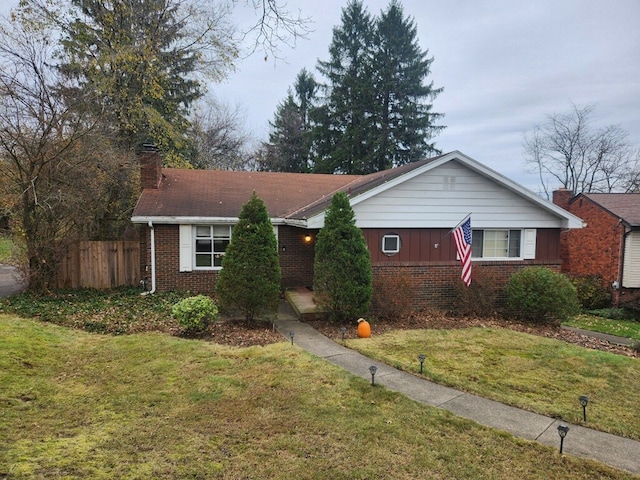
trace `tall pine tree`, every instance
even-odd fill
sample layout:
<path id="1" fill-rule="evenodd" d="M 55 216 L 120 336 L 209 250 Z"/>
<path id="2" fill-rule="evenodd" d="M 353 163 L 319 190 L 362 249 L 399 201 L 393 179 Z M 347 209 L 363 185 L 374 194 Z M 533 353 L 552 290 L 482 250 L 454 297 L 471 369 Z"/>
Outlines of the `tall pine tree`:
<path id="1" fill-rule="evenodd" d="M 444 115 L 432 112 L 432 102 L 443 89 L 433 87 L 433 82 L 425 83 L 434 57 L 428 58 L 428 50 L 422 51 L 418 42 L 416 25 L 412 19 L 404 17 L 403 8 L 397 0 L 392 0 L 386 11 L 382 12 L 376 23 L 374 42 L 376 53 L 372 56 L 374 64 L 376 100 L 375 104 L 378 108 L 376 116 L 377 139 L 372 170 L 377 171 L 410 163 L 440 153 L 431 140 L 444 128 L 434 123 Z"/>
<path id="2" fill-rule="evenodd" d="M 225 59 L 222 47 L 203 46 L 204 42 L 213 42 L 213 32 L 205 32 L 194 39 L 192 5 L 178 0 L 72 0 L 74 19 L 65 25 L 62 43 L 62 58 L 60 70 L 65 77 L 75 82 L 76 87 L 65 90 L 68 96 L 73 99 L 79 91 L 93 91 L 101 101 L 85 106 L 112 128 L 123 146 L 132 149 L 144 142 L 154 142 L 164 153 L 165 162 L 174 165 L 183 165 L 189 160 L 190 148 L 185 134 L 189 125 L 187 118 L 191 104 L 202 96 L 202 87 L 193 75 L 205 62 L 204 49 L 220 51 L 211 54 L 219 60 L 218 66 L 208 69 L 211 73 L 220 75 L 227 66 L 226 61 L 234 55 L 233 45 L 229 47 L 230 56 Z"/>
<path id="3" fill-rule="evenodd" d="M 294 86 L 295 96 L 290 90 L 286 99 L 278 105 L 274 120 L 270 125 L 272 130 L 269 136 L 269 143 L 263 144 L 265 155 L 260 166 L 261 170 L 270 171 L 293 172 L 305 173 L 309 171 L 311 166 L 311 152 L 310 121 L 309 112 L 314 103 L 317 84 L 312 74 L 303 69 L 298 75 Z"/>
<path id="4" fill-rule="evenodd" d="M 313 119 L 315 123 L 314 134 L 316 156 L 314 170 L 321 173 L 368 174 L 367 162 L 372 158 L 375 146 L 372 135 L 375 131 L 375 99 L 373 65 L 374 22 L 362 2 L 352 0 L 342 11 L 342 25 L 334 28 L 332 41 L 329 50 L 330 59 L 326 61 L 319 61 L 317 68 L 327 81 L 321 88 L 324 94 L 324 101 L 321 107 L 314 110 Z"/>
<path id="5" fill-rule="evenodd" d="M 318 95 L 304 111 L 308 113 L 310 122 L 302 121 L 296 109 L 302 105 L 289 98 L 278 107 L 271 142 L 285 158 L 279 160 L 279 165 L 286 164 L 286 158 L 290 158 L 293 164 L 306 152 L 308 163 L 315 172 L 328 173 L 365 174 L 398 166 L 440 153 L 432 140 L 444 127 L 437 124 L 443 114 L 433 112 L 432 102 L 441 92 L 443 88 L 435 88 L 428 79 L 433 58 L 420 48 L 415 22 L 410 18 L 405 18 L 401 4 L 396 0 L 392 0 L 385 11 L 375 18 L 368 13 L 361 0 L 351 0 L 343 10 L 340 26 L 334 28 L 332 41 L 329 48 L 329 60 L 318 62 L 317 69 L 323 76 Z M 298 133 L 301 124 L 312 133 L 312 142 L 301 142 Z"/>

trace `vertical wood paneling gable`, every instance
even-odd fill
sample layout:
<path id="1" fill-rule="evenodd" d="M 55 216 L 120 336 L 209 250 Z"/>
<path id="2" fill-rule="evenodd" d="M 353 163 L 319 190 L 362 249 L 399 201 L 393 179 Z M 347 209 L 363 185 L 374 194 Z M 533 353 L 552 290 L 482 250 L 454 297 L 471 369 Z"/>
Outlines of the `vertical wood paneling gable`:
<path id="1" fill-rule="evenodd" d="M 377 229 L 364 229 L 363 233 L 371 255 L 372 264 L 381 264 L 391 262 L 447 262 L 457 259 L 451 236 L 449 235 L 450 229 L 436 229 L 432 230 L 414 229 L 394 229 L 381 228 Z M 392 255 L 386 255 L 381 250 L 381 240 L 383 236 L 388 234 L 396 234 L 400 236 L 402 242 L 400 252 Z"/>
<path id="2" fill-rule="evenodd" d="M 451 228 L 469 213 L 473 213 L 472 222 L 473 228 L 559 228 L 562 220 L 534 203 L 490 179 L 456 162 L 452 161 L 401 183 L 359 203 L 355 202 L 354 209 L 358 226 L 364 228 Z"/>

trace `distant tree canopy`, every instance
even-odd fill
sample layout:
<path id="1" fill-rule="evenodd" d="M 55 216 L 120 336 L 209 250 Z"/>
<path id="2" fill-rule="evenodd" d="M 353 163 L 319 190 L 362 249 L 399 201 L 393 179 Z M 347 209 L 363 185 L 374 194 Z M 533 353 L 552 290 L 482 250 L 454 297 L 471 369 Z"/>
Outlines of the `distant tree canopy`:
<path id="1" fill-rule="evenodd" d="M 14 229 L 26 251 L 30 289 L 44 291 L 52 287 L 58 260 L 67 244 L 79 240 L 120 239 L 130 225 L 131 210 L 139 193 L 138 168 L 133 152 L 140 142 L 152 141 L 160 147 L 167 164 L 189 166 L 197 157 L 205 167 L 234 164 L 241 139 L 231 131 L 237 127 L 232 113 L 220 121 L 200 117 L 191 125 L 190 110 L 203 95 L 202 78 L 222 79 L 239 51 L 234 27 L 228 23 L 228 9 L 237 4 L 210 0 L 22 0 L 9 16 L 0 18 L 0 205 L 11 212 Z M 256 44 L 268 49 L 295 34 L 302 19 L 290 18 L 277 2 L 250 1 L 246 4 L 262 11 L 254 28 Z"/>
<path id="2" fill-rule="evenodd" d="M 367 12 L 362 1 L 351 0 L 342 11 L 342 25 L 334 28 L 332 41 L 329 47 L 329 60 L 318 62 L 317 69 L 324 81 L 318 82 L 306 71 L 302 71 L 297 78 L 294 90 L 279 106 L 275 114 L 269 142 L 263 146 L 272 155 L 266 155 L 264 169 L 283 171 L 313 171 L 319 173 L 365 174 L 405 164 L 440 153 L 432 140 L 444 127 L 436 124 L 443 115 L 432 111 L 432 102 L 442 90 L 427 80 L 433 60 L 418 44 L 416 25 L 412 19 L 404 17 L 402 6 L 395 0 L 376 19 Z M 288 154 L 296 159 L 288 163 L 282 159 Z"/>
<path id="3" fill-rule="evenodd" d="M 278 2 L 246 1 L 247 7 L 257 10 L 256 23 L 246 32 L 240 32 L 231 21 L 231 14 L 238 2 L 219 2 L 215 0 L 26 0 L 12 12 L 13 17 L 36 28 L 51 28 L 56 41 L 55 56 L 49 61 L 57 67 L 60 78 L 57 91 L 86 112 L 92 112 L 105 128 L 110 129 L 121 147 L 130 151 L 145 143 L 154 143 L 163 154 L 164 163 L 169 166 L 187 167 L 214 164 L 207 156 L 212 150 L 206 150 L 204 159 L 197 158 L 202 142 L 201 130 L 192 127 L 192 108 L 206 93 L 205 85 L 223 79 L 232 68 L 240 53 L 240 44 L 248 36 L 253 39 L 253 50 L 259 48 L 277 55 L 278 44 L 306 34 L 308 19 L 293 16 Z M 79 93 L 88 91 L 95 93 L 90 103 L 78 104 Z M 226 122 L 227 131 L 237 124 Z M 224 151 L 229 146 L 225 142 L 218 151 Z M 208 136 L 209 145 L 218 136 Z M 222 109 L 223 122 L 229 118 Z M 219 163 L 229 163 L 228 158 Z"/>
<path id="4" fill-rule="evenodd" d="M 294 87 L 294 92 L 289 91 L 287 98 L 278 105 L 274 121 L 270 122 L 271 130 L 268 143 L 264 145 L 264 156 L 261 160 L 260 169 L 268 171 L 293 172 L 306 173 L 312 168 L 311 147 L 311 128 L 310 113 L 318 86 L 312 74 L 303 69 L 298 75 Z"/>
<path id="5" fill-rule="evenodd" d="M 525 135 L 525 158 L 530 168 L 537 172 L 545 194 L 548 199 L 552 190 L 562 187 L 577 193 L 639 192 L 640 188 L 640 153 L 633 154 L 632 147 L 627 141 L 628 133 L 622 129 L 620 125 L 610 125 L 599 128 L 593 126 L 594 105 L 578 106 L 574 105 L 568 113 L 547 115 L 546 120 L 543 124 L 535 126 L 533 130 Z"/>

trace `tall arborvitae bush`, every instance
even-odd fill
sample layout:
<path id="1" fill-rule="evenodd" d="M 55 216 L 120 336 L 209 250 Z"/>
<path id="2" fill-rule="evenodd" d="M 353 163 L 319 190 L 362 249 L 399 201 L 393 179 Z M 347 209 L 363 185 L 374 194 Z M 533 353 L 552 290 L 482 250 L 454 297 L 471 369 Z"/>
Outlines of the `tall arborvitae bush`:
<path id="1" fill-rule="evenodd" d="M 277 312 L 279 299 L 281 274 L 278 256 L 277 241 L 264 203 L 254 192 L 250 200 L 243 206 L 238 223 L 234 228 L 231 240 L 225 252 L 219 277 L 216 286 L 216 294 L 222 311 L 240 311 L 244 316 L 246 321 L 250 322 L 260 315 Z"/>
<path id="2" fill-rule="evenodd" d="M 347 196 L 343 191 L 334 195 L 325 217 L 325 224 L 317 236 L 315 248 L 314 277 L 313 283 L 315 300 L 332 321 L 354 321 L 368 312 L 373 292 L 371 262 L 365 239 L 361 231 L 355 224 L 354 214 Z"/>

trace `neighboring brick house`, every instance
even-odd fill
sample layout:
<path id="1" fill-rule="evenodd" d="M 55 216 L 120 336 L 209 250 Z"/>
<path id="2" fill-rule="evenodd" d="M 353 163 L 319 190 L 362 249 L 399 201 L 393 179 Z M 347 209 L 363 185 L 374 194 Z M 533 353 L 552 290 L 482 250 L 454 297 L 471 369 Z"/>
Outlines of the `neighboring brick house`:
<path id="1" fill-rule="evenodd" d="M 460 270 L 451 229 L 470 213 L 473 232 L 473 265 L 505 282 L 514 271 L 528 265 L 541 265 L 560 270 L 560 230 L 581 227 L 580 219 L 461 153 L 455 152 L 369 175 L 334 175 L 208 170 L 162 169 L 158 152 L 148 151 L 141 154 L 141 174 L 143 189 L 131 221 L 143 225 L 142 269 L 153 290 L 179 289 L 205 293 L 214 291 L 224 252 L 241 209 L 254 191 L 265 203 L 277 236 L 283 288 L 313 285 L 314 238 L 324 223 L 324 215 L 334 193 L 344 190 L 350 198 L 357 224 L 363 231 L 371 256 L 374 278 L 392 281 L 402 272 L 411 284 L 404 294 L 411 297 L 414 309 L 450 308 L 455 300 L 455 283 L 459 282 Z"/>
<path id="2" fill-rule="evenodd" d="M 610 290 L 614 304 L 633 299 L 640 295 L 640 194 L 606 193 L 582 193 L 574 196 L 570 190 L 558 190 L 553 193 L 553 202 L 582 219 L 585 223 L 585 227 L 579 231 L 565 231 L 561 237 L 561 256 L 563 261 L 562 272 L 578 276 L 599 276 L 604 286 Z"/>

